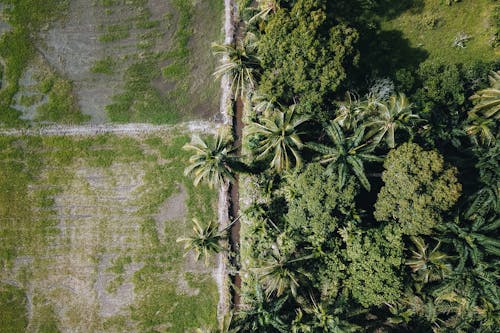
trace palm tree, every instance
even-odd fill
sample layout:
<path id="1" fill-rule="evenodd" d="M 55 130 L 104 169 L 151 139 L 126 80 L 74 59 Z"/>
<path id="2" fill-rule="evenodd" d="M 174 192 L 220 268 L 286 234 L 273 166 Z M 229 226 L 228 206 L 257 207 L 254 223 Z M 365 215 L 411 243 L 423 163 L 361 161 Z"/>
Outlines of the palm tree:
<path id="1" fill-rule="evenodd" d="M 214 143 L 202 140 L 198 135 L 194 136 L 191 143 L 184 145 L 183 149 L 195 152 L 189 159 L 190 165 L 184 170 L 184 175 L 194 175 L 194 185 L 196 186 L 202 181 L 206 181 L 210 187 L 222 184 L 227 180 L 234 180 L 235 171 L 234 166 L 236 163 L 236 157 L 231 154 L 235 149 L 231 147 L 228 141 L 224 139 L 220 131 L 216 136 Z"/>
<path id="2" fill-rule="evenodd" d="M 336 118 L 333 120 L 338 123 L 343 129 L 348 130 L 352 130 L 358 127 L 365 118 L 366 110 L 365 106 L 368 105 L 360 101 L 354 93 L 347 92 L 345 101 L 340 103 L 338 108 L 336 112 Z"/>
<path id="3" fill-rule="evenodd" d="M 392 95 L 387 102 L 375 101 L 375 107 L 366 126 L 371 129 L 367 135 L 368 138 L 373 137 L 376 144 L 380 142 L 385 136 L 388 147 L 392 149 L 395 147 L 395 133 L 397 129 L 403 129 L 407 131 L 412 131 L 408 123 L 413 119 L 419 119 L 419 116 L 411 112 L 411 105 L 404 94 Z"/>
<path id="4" fill-rule="evenodd" d="M 441 238 L 443 242 L 451 243 L 458 254 L 458 262 L 455 270 L 461 273 L 469 262 L 473 267 L 481 264 L 485 255 L 490 255 L 494 257 L 500 257 L 500 240 L 494 236 L 500 225 L 500 219 L 495 214 L 492 219 L 487 219 L 480 216 L 475 217 L 473 221 L 461 222 L 458 216 L 454 222 L 449 222 L 439 226 L 438 228 L 442 233 Z"/>
<path id="5" fill-rule="evenodd" d="M 249 90 L 253 90 L 255 86 L 255 79 L 260 63 L 260 61 L 255 54 L 255 43 L 245 42 L 238 46 L 215 44 L 212 45 L 214 55 L 222 55 L 222 64 L 216 68 L 214 74 L 218 79 L 227 73 L 231 79 L 231 89 L 236 97 L 242 96 Z"/>
<path id="6" fill-rule="evenodd" d="M 496 122 L 491 119 L 486 119 L 475 114 L 469 115 L 470 123 L 466 128 L 466 132 L 472 139 L 477 146 L 479 143 L 483 145 L 489 146 L 495 143 L 495 136 L 492 132 L 490 128 L 495 126 Z"/>
<path id="7" fill-rule="evenodd" d="M 302 166 L 302 160 L 300 151 L 304 146 L 300 136 L 304 133 L 298 130 L 299 126 L 310 119 L 305 116 L 297 116 L 295 113 L 295 104 L 283 111 L 277 110 L 271 115 L 262 118 L 260 123 L 254 122 L 249 127 L 249 134 L 253 135 L 257 138 L 259 147 L 256 152 L 259 152 L 258 159 L 265 159 L 272 154 L 272 159 L 269 165 L 279 172 L 290 168 L 292 164 L 292 155 L 296 167 Z"/>
<path id="8" fill-rule="evenodd" d="M 177 242 L 185 242 L 185 250 L 193 250 L 195 253 L 195 260 L 198 261 L 202 256 L 205 260 L 205 265 L 208 266 L 211 255 L 221 252 L 224 248 L 220 245 L 220 241 L 225 237 L 225 230 L 219 231 L 216 222 L 211 221 L 204 227 L 197 219 L 193 218 L 193 235 L 189 237 L 181 237 L 177 239 Z M 186 252 L 187 255 L 190 252 Z"/>
<path id="9" fill-rule="evenodd" d="M 310 277 L 309 275 L 304 269 L 297 265 L 298 262 L 310 259 L 314 256 L 310 255 L 296 258 L 291 258 L 281 253 L 276 244 L 272 244 L 270 257 L 263 260 L 259 268 L 253 269 L 259 277 L 259 280 L 265 288 L 266 293 L 269 298 L 273 294 L 279 297 L 289 290 L 295 298 L 297 295 L 297 289 L 300 285 L 301 279 Z"/>
<path id="10" fill-rule="evenodd" d="M 469 98 L 471 99 L 469 100 L 478 101 L 478 102 L 470 112 L 471 115 L 477 114 L 480 111 L 485 118 L 491 118 L 500 119 L 500 71 L 492 72 L 490 76 L 488 76 L 490 83 L 490 87 L 479 91 Z"/>
<path id="11" fill-rule="evenodd" d="M 412 258 L 406 261 L 406 265 L 410 266 L 413 272 L 418 274 L 417 281 L 424 283 L 432 282 L 443 279 L 448 274 L 451 272 L 451 266 L 446 262 L 449 256 L 444 253 L 438 251 L 441 244 L 439 241 L 432 250 L 428 251 L 428 246 L 423 239 L 419 237 L 411 236 L 411 239 L 414 245 L 414 249 L 412 251 Z"/>
<path id="12" fill-rule="evenodd" d="M 277 11 L 280 7 L 279 2 L 280 4 L 280 0 L 257 0 L 259 12 L 255 15 L 249 20 L 249 23 L 259 18 L 265 21 L 269 14 L 274 13 L 278 12 Z"/>
<path id="13" fill-rule="evenodd" d="M 364 137 L 364 126 L 358 127 L 352 136 L 346 138 L 342 128 L 336 122 L 332 121 L 325 128 L 327 135 L 331 139 L 333 146 L 316 143 L 309 143 L 308 146 L 313 150 L 322 154 L 317 160 L 322 164 L 327 164 L 330 171 L 337 167 L 339 182 L 339 187 L 342 188 L 347 180 L 348 174 L 352 172 L 355 175 L 366 190 L 370 192 L 371 186 L 365 174 L 363 161 L 382 161 L 383 159 L 370 153 L 373 151 L 374 147 L 367 142 L 361 143 Z"/>
<path id="14" fill-rule="evenodd" d="M 342 312 L 347 310 L 349 306 L 347 304 L 338 304 L 340 298 L 342 303 L 343 303 L 343 298 L 339 297 L 336 302 L 335 306 L 331 311 L 327 311 L 323 305 L 316 302 L 311 296 L 312 306 L 304 308 L 305 312 L 311 315 L 312 319 L 310 325 L 314 328 L 312 332 L 337 333 L 345 333 L 358 332 L 362 328 L 345 319 L 345 318 L 359 314 L 359 311 L 353 311 L 352 315 L 347 315 Z"/>
<path id="15" fill-rule="evenodd" d="M 266 332 L 271 333 L 276 332 L 285 333 L 289 332 L 288 327 L 280 317 L 280 312 L 289 298 L 285 297 L 274 299 L 268 299 L 264 297 L 264 293 L 258 282 L 255 285 L 255 292 L 248 306 L 240 310 L 232 324 L 231 328 L 238 332 L 253 333 L 259 333 Z"/>

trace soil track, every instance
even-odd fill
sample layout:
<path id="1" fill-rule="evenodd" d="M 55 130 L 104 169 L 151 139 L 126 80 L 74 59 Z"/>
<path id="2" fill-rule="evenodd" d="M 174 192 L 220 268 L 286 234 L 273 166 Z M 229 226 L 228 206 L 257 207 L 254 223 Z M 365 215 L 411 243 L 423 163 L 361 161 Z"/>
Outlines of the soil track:
<path id="1" fill-rule="evenodd" d="M 17 136 L 27 135 L 28 136 L 87 136 L 110 133 L 111 134 L 130 135 L 134 135 L 154 133 L 176 130 L 182 130 L 190 132 L 194 132 L 215 133 L 221 124 L 207 121 L 194 121 L 171 125 L 157 125 L 138 123 L 121 124 L 113 125 L 88 125 L 74 126 L 54 125 L 41 127 L 21 129 L 0 129 L 0 135 Z"/>

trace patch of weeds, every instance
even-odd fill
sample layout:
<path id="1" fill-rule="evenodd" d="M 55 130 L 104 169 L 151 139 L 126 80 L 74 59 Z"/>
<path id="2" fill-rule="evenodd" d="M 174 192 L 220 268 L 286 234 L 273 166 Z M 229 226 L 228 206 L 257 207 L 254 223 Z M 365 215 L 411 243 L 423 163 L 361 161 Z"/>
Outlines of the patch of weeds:
<path id="1" fill-rule="evenodd" d="M 1 331 L 7 333 L 15 333 L 24 331 L 28 323 L 26 307 L 26 297 L 24 292 L 20 289 L 10 285 L 0 284 L 0 313 L 2 320 Z"/>
<path id="2" fill-rule="evenodd" d="M 111 294 L 116 292 L 120 286 L 124 283 L 124 279 L 123 275 L 119 275 L 110 281 L 106 287 L 106 291 Z"/>
<path id="3" fill-rule="evenodd" d="M 26 67 L 35 54 L 35 51 L 33 39 L 37 36 L 39 29 L 43 26 L 65 15 L 67 11 L 69 3 L 68 1 L 53 0 L 5 0 L 1 1 L 7 6 L 3 10 L 8 22 L 13 28 L 9 31 L 5 32 L 3 36 L 0 40 L 0 55 L 6 63 L 6 67 L 3 79 L 3 88 L 0 92 L 0 123 L 9 126 L 21 126 L 27 123 L 19 119 L 21 113 L 11 107 L 14 96 L 19 91 L 19 81 Z"/>
<path id="4" fill-rule="evenodd" d="M 116 274 L 121 274 L 125 273 L 125 266 L 131 264 L 132 260 L 131 256 L 126 255 L 128 256 L 121 256 L 117 258 L 112 261 L 112 266 L 107 269 L 107 272 L 112 272 Z"/>
<path id="5" fill-rule="evenodd" d="M 108 56 L 95 62 L 93 66 L 91 67 L 90 71 L 94 73 L 111 74 L 113 74 L 114 71 L 116 66 L 116 62 L 112 57 Z"/>
<path id="6" fill-rule="evenodd" d="M 140 21 L 136 23 L 135 27 L 138 29 L 147 29 L 158 28 L 160 25 L 160 21 L 156 20 L 155 20 L 143 19 L 145 20 L 140 20 Z"/>
<path id="7" fill-rule="evenodd" d="M 43 99 L 44 96 L 39 94 L 36 94 L 32 95 L 21 95 L 18 101 L 18 104 L 24 106 L 28 107 L 40 103 Z"/>
<path id="8" fill-rule="evenodd" d="M 90 116 L 81 113 L 78 107 L 76 99 L 73 93 L 73 87 L 70 81 L 60 78 L 55 77 L 44 86 L 45 89 L 50 88 L 47 92 L 48 97 L 48 101 L 37 108 L 36 120 L 40 121 L 57 122 L 71 124 L 76 124 L 84 122 L 90 119 Z"/>
<path id="9" fill-rule="evenodd" d="M 115 24 L 117 25 L 112 25 L 106 26 L 105 31 L 101 36 L 100 34 L 99 38 L 98 38 L 100 42 L 107 43 L 116 41 L 128 38 L 130 35 L 130 28 L 131 28 L 130 24 Z"/>

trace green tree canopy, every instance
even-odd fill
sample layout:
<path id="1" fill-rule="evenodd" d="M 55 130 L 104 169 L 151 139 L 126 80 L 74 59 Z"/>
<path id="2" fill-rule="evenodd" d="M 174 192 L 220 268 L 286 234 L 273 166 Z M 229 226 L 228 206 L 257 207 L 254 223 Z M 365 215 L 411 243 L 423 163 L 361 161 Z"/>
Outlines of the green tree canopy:
<path id="1" fill-rule="evenodd" d="M 345 219 L 355 215 L 355 197 L 359 188 L 354 178 L 350 176 L 344 187 L 340 189 L 337 173 L 330 173 L 326 172 L 326 168 L 317 163 L 312 163 L 307 166 L 303 172 L 290 174 L 287 178 L 287 183 L 285 187 L 285 191 L 288 203 L 288 212 L 286 216 L 287 226 L 295 233 L 299 233 L 302 239 L 307 241 L 315 247 L 319 248 L 324 246 L 336 233 L 339 226 Z"/>
<path id="2" fill-rule="evenodd" d="M 353 297 L 362 305 L 366 307 L 374 305 L 374 306 L 394 302 L 401 296 L 402 284 L 400 271 L 403 263 L 403 245 L 401 235 L 399 228 L 389 225 L 380 229 L 373 229 L 365 231 L 353 227 L 344 229 L 343 233 L 343 237 L 346 244 L 346 259 L 350 262 L 347 269 L 349 276 L 345 284 L 350 291 Z"/>
<path id="3" fill-rule="evenodd" d="M 456 177 L 457 169 L 453 167 L 446 167 L 443 158 L 437 151 L 425 151 L 415 143 L 405 143 L 398 148 L 390 152 L 384 164 L 385 170 L 382 177 L 385 183 L 380 192 L 375 207 L 374 217 L 379 221 L 394 221 L 400 225 L 404 234 L 414 235 L 423 234 L 429 234 L 434 226 L 442 221 L 441 215 L 456 203 L 461 193 L 461 186 Z"/>
<path id="4" fill-rule="evenodd" d="M 326 9 L 327 0 L 297 0 L 291 9 L 281 8 L 269 20 L 259 45 L 259 57 L 264 70 L 261 80 L 261 89 L 263 93 L 279 97 L 280 101 L 286 104 L 292 104 L 295 98 L 299 98 L 301 104 L 316 107 L 325 102 L 328 95 L 335 91 L 346 77 L 346 68 L 356 62 L 357 56 L 354 46 L 358 38 L 356 30 L 344 24 L 336 24 L 335 20 L 327 16 Z"/>

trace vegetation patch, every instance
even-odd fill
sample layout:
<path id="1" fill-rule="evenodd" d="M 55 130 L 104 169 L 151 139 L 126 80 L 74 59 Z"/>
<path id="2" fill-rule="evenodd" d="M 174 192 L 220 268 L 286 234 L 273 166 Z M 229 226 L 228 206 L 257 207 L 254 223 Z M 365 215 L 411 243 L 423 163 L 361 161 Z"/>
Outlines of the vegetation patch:
<path id="1" fill-rule="evenodd" d="M 425 0 L 420 2 L 415 0 L 413 6 L 400 14 L 383 22 L 381 27 L 385 30 L 394 30 L 401 31 L 404 37 L 410 41 L 411 46 L 424 49 L 430 54 L 427 61 L 441 63 L 468 63 L 480 60 L 489 61 L 496 59 L 499 53 L 496 43 L 496 35 L 497 23 L 492 13 L 498 12 L 498 5 L 494 1 L 484 0 L 464 0 L 448 5 L 443 0 Z M 385 8 L 387 13 L 391 8 Z M 393 6 L 388 2 L 388 7 Z"/>
<path id="2" fill-rule="evenodd" d="M 180 149 L 190 139 L 180 133 L 136 139 L 105 134 L 94 138 L 45 137 L 0 137 L 0 184 L 2 200 L 0 207 L 0 264 L 0 280 L 16 281 L 32 300 L 30 326 L 42 332 L 64 331 L 74 329 L 121 332 L 130 330 L 151 331 L 163 328 L 179 332 L 205 325 L 212 325 L 216 319 L 217 290 L 209 269 L 187 257 L 183 257 L 182 245 L 176 243 L 176 239 L 190 232 L 192 216 L 204 221 L 216 218 L 215 209 L 216 192 L 205 186 L 194 188 L 190 180 L 182 175 L 189 156 Z M 181 186 L 186 193 L 185 202 L 186 216 L 179 220 L 161 219 L 159 212 L 165 201 L 180 191 Z M 0 308 L 7 306 L 7 298 L 1 298 Z M 8 326 L 2 321 L 0 330 L 5 331 Z M 25 317 L 19 316 L 23 326 L 27 324 Z"/>

